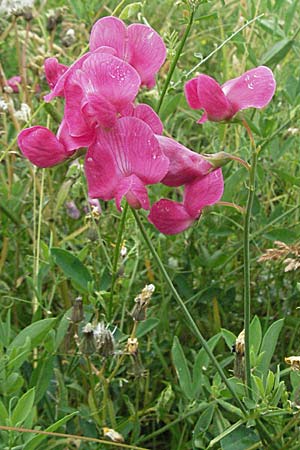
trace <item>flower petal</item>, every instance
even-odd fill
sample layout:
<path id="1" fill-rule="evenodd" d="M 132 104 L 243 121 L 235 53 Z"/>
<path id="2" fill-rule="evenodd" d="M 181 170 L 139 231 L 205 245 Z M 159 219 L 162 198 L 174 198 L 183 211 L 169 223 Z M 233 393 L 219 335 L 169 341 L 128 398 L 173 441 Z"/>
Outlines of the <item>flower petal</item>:
<path id="1" fill-rule="evenodd" d="M 223 178 L 221 169 L 217 169 L 204 177 L 196 180 L 190 183 L 185 185 L 184 200 L 183 204 L 184 204 L 186 210 L 192 218 L 197 219 L 200 214 L 202 209 L 207 206 L 212 205 L 218 201 L 219 201 L 223 194 L 224 186 Z"/>
<path id="2" fill-rule="evenodd" d="M 123 178 L 118 185 L 115 196 L 117 209 L 121 210 L 120 204 L 123 197 L 126 196 L 126 199 L 130 206 L 135 209 L 139 209 L 142 208 L 148 210 L 150 206 L 147 190 L 144 184 L 138 177 L 133 174 L 133 175 Z"/>
<path id="3" fill-rule="evenodd" d="M 57 59 L 58 58 L 50 57 L 52 58 L 47 58 L 44 63 L 44 65 L 45 75 L 49 86 L 52 91 L 55 87 L 58 81 L 64 73 L 68 70 L 68 66 L 59 63 Z"/>
<path id="4" fill-rule="evenodd" d="M 150 126 L 153 132 L 157 135 L 161 135 L 163 131 L 163 125 L 158 115 L 157 114 L 149 105 L 145 104 L 138 104 L 135 108 L 133 112 L 134 117 L 136 117 L 142 120 Z"/>
<path id="5" fill-rule="evenodd" d="M 201 109 L 202 105 L 199 100 L 198 95 L 198 87 L 197 89 L 198 83 L 198 77 L 197 77 L 190 80 L 185 84 L 184 89 L 185 96 L 188 104 L 192 109 Z"/>
<path id="6" fill-rule="evenodd" d="M 149 215 L 148 220 L 162 233 L 169 235 L 176 234 L 188 228 L 195 221 L 188 213 L 185 208 L 183 204 L 166 199 L 162 199 L 157 202 L 153 204 Z"/>
<path id="7" fill-rule="evenodd" d="M 90 40 L 90 50 L 93 51 L 102 46 L 110 47 L 116 50 L 116 54 L 119 58 L 124 59 L 127 31 L 125 24 L 119 19 L 115 17 L 103 17 L 96 22 L 93 26 L 91 31 Z"/>
<path id="8" fill-rule="evenodd" d="M 100 198 L 107 201 L 113 199 L 118 185 L 122 180 L 122 176 L 116 165 L 114 156 L 110 149 L 103 145 L 102 139 L 98 139 L 95 143 L 90 146 L 87 152 L 85 160 L 85 172 L 87 180 L 89 197 L 94 198 Z"/>
<path id="9" fill-rule="evenodd" d="M 18 93 L 19 91 L 19 86 L 21 85 L 22 79 L 21 81 L 21 76 L 17 75 L 15 75 L 7 80 L 7 85 L 12 89 L 14 93 Z"/>
<path id="10" fill-rule="evenodd" d="M 168 186 L 179 186 L 191 182 L 197 177 L 203 177 L 209 173 L 212 169 L 214 167 L 199 154 L 192 151 L 182 145 L 173 139 L 162 136 L 156 136 L 157 139 L 163 152 L 170 162 L 168 172 L 161 182 Z"/>
<path id="11" fill-rule="evenodd" d="M 220 86 L 214 79 L 206 75 L 202 74 L 197 77 L 197 92 L 200 106 L 205 110 L 208 120 L 215 121 L 219 121 L 231 118 L 234 114 L 232 110 L 230 102 L 227 99 Z M 202 123 L 204 121 L 202 117 Z"/>
<path id="12" fill-rule="evenodd" d="M 110 151 L 115 155 L 116 161 L 120 171 L 124 176 L 128 176 L 134 174 L 143 181 L 144 184 L 153 184 L 159 182 L 164 177 L 167 172 L 169 164 L 168 158 L 164 155 L 154 134 L 151 129 L 146 123 L 139 119 L 134 117 L 124 117 L 119 119 L 114 127 L 109 133 L 102 133 L 101 137 L 107 136 L 103 145 L 110 146 Z"/>
<path id="13" fill-rule="evenodd" d="M 18 136 L 18 144 L 24 156 L 30 160 L 36 166 L 45 168 L 57 165 L 66 159 L 71 155 L 66 150 L 63 144 L 59 142 L 56 136 L 47 128 L 40 126 L 33 126 L 35 127 L 28 128 L 20 132 Z"/>
<path id="14" fill-rule="evenodd" d="M 71 136 L 69 129 L 69 128 L 65 119 L 63 119 L 57 133 L 57 137 L 59 141 L 63 144 L 66 150 L 73 153 L 73 150 L 75 150 L 82 147 L 87 147 L 93 142 L 94 138 L 94 134 L 90 132 L 86 135 L 76 137 Z"/>
<path id="15" fill-rule="evenodd" d="M 127 28 L 128 36 L 128 41 L 127 54 L 125 58 L 138 72 L 140 75 L 142 84 L 146 85 L 148 88 L 152 88 L 155 84 L 155 76 L 158 71 L 164 62 L 166 57 L 166 48 L 164 42 L 157 32 L 148 26 L 140 24 L 132 24 Z"/>
<path id="16" fill-rule="evenodd" d="M 241 76 L 226 82 L 222 87 L 222 89 L 228 99 L 231 103 L 234 114 L 241 110 L 252 107 L 261 109 L 267 105 L 271 100 L 274 94 L 276 87 L 276 82 L 272 72 L 268 67 L 260 66 L 246 72 Z"/>

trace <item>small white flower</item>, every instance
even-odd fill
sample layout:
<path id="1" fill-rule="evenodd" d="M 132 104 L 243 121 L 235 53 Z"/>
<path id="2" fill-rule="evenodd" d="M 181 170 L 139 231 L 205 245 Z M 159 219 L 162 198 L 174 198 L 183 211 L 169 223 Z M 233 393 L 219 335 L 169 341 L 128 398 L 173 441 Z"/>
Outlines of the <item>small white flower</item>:
<path id="1" fill-rule="evenodd" d="M 16 119 L 20 121 L 27 122 L 29 121 L 31 113 L 31 110 L 29 106 L 25 103 L 21 103 L 21 106 L 20 110 L 16 111 L 15 114 Z"/>
<path id="2" fill-rule="evenodd" d="M 5 102 L 3 98 L 0 98 L 0 111 L 5 112 L 7 112 L 8 108 L 8 104 Z"/>
<path id="3" fill-rule="evenodd" d="M 0 14 L 3 15 L 7 15 L 9 16 L 13 14 L 21 14 L 27 10 L 33 7 L 34 3 L 34 0 L 1 0 L 0 9 Z"/>

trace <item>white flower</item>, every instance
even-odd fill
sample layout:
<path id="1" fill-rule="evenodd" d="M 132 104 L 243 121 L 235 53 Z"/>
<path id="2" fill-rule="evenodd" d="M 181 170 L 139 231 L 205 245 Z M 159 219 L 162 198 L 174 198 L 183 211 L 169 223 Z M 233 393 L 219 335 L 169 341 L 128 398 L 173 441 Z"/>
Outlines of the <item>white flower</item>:
<path id="1" fill-rule="evenodd" d="M 1 0 L 0 9 L 0 15 L 7 15 L 9 16 L 13 14 L 21 14 L 27 10 L 33 7 L 34 1 L 35 0 Z"/>
<path id="2" fill-rule="evenodd" d="M 5 112 L 8 110 L 8 104 L 5 102 L 3 98 L 0 98 L 0 111 Z"/>
<path id="3" fill-rule="evenodd" d="M 25 103 L 21 103 L 21 107 L 20 110 L 16 111 L 15 114 L 16 119 L 20 121 L 27 122 L 28 122 L 30 118 L 31 110 L 29 106 Z"/>

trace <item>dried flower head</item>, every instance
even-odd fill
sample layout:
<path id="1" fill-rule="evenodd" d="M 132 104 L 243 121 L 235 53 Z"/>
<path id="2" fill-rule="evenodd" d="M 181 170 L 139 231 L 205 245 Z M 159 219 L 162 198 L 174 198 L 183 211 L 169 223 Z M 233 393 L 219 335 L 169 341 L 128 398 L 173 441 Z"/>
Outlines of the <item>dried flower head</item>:
<path id="1" fill-rule="evenodd" d="M 94 330 L 92 324 L 88 322 L 82 330 L 83 336 L 80 344 L 80 348 L 81 352 L 85 355 L 90 355 L 96 352 L 96 342 L 94 334 Z"/>
<path id="2" fill-rule="evenodd" d="M 96 343 L 96 347 L 98 352 L 101 356 L 106 357 L 113 355 L 114 353 L 115 344 L 113 335 L 111 331 L 106 327 L 105 326 L 103 322 L 97 324 L 97 325 L 93 330 Z"/>
<path id="3" fill-rule="evenodd" d="M 296 371 L 299 370 L 300 370 L 300 356 L 292 356 L 288 357 L 285 357 L 285 361 L 287 364 L 291 366 L 292 370 Z"/>
<path id="4" fill-rule="evenodd" d="M 82 297 L 77 297 L 74 301 L 73 305 L 70 319 L 73 323 L 77 323 L 81 322 L 84 318 L 83 307 Z"/>
<path id="5" fill-rule="evenodd" d="M 146 311 L 153 293 L 156 287 L 152 284 L 150 284 L 145 286 L 139 295 L 134 300 L 136 304 L 135 305 L 132 311 L 131 315 L 135 321 L 142 321 L 146 319 Z"/>
<path id="6" fill-rule="evenodd" d="M 138 345 L 139 347 L 138 339 L 136 338 L 128 338 L 126 348 L 126 352 L 127 352 L 131 355 L 136 356 L 138 352 Z"/>
<path id="7" fill-rule="evenodd" d="M 235 354 L 236 355 L 234 363 L 234 375 L 238 378 L 244 379 L 245 377 L 244 355 L 245 349 L 245 332 L 243 329 L 238 336 L 233 346 L 232 350 Z"/>
<path id="8" fill-rule="evenodd" d="M 102 429 L 104 437 L 106 437 L 110 439 L 114 442 L 124 443 L 124 437 L 118 432 L 113 429 L 105 427 L 102 428 L 104 429 Z"/>
<path id="9" fill-rule="evenodd" d="M 267 249 L 265 253 L 261 255 L 261 256 L 258 260 L 258 262 L 272 261 L 283 260 L 284 267 L 284 272 L 287 272 L 299 269 L 300 267 L 300 244 L 288 245 L 283 242 L 279 241 L 275 241 L 276 248 Z M 291 257 L 287 258 L 290 254 Z"/>
<path id="10" fill-rule="evenodd" d="M 1 0 L 0 9 L 0 15 L 4 15 L 9 16 L 13 15 L 18 16 L 24 15 L 29 13 L 34 4 L 34 0 Z"/>

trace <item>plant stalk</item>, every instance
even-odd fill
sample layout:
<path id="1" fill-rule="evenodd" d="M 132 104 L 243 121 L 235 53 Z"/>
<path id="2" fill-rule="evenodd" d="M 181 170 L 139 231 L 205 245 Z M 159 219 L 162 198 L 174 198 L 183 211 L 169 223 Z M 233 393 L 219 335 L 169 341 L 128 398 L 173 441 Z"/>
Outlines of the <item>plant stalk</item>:
<path id="1" fill-rule="evenodd" d="M 197 325 L 193 319 L 183 300 L 182 299 L 174 286 L 162 262 L 152 243 L 142 222 L 136 210 L 132 209 L 132 212 L 143 237 L 164 278 L 170 289 L 175 299 L 183 313 L 185 317 L 190 329 L 196 337 L 201 344 L 220 376 L 227 388 L 231 393 L 236 402 L 245 415 L 247 410 L 230 384 L 221 366 L 212 352 Z"/>
<path id="2" fill-rule="evenodd" d="M 186 41 L 191 29 L 193 23 L 195 10 L 193 8 L 190 15 L 189 21 L 181 41 L 177 50 L 166 79 L 159 100 L 156 110 L 158 114 L 160 110 L 165 96 L 169 86 L 171 80 L 175 69 L 179 58 L 181 54 Z"/>

